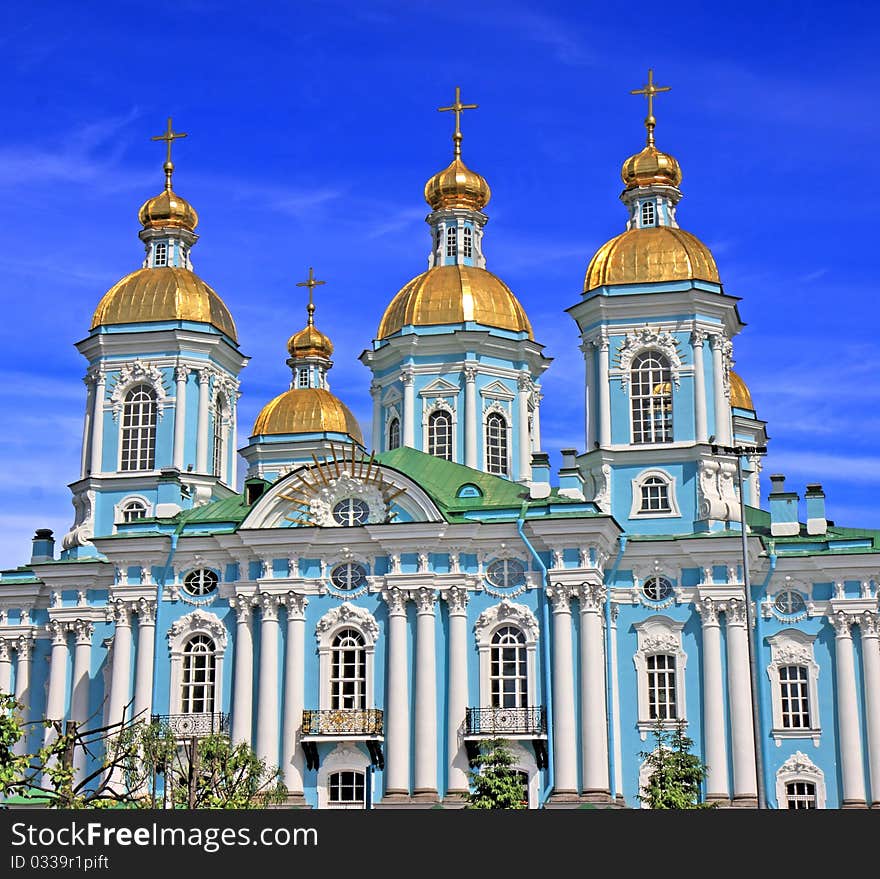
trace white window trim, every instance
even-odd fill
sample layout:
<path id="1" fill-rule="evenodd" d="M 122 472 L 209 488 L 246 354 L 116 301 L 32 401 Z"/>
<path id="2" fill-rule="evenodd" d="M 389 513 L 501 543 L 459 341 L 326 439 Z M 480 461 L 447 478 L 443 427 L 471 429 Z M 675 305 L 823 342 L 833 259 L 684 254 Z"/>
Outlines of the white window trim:
<path id="1" fill-rule="evenodd" d="M 428 405 L 423 404 L 422 421 L 422 451 L 429 455 L 429 445 L 428 426 L 431 415 L 439 411 L 444 411 L 450 414 L 451 422 L 451 454 L 450 461 L 458 463 L 458 428 L 456 407 L 444 399 L 436 398 Z"/>
<path id="2" fill-rule="evenodd" d="M 329 806 L 329 776 L 339 772 L 349 771 L 358 772 L 365 774 L 365 796 L 366 794 L 366 785 L 370 784 L 371 776 L 367 771 L 370 761 L 368 756 L 355 744 L 351 742 L 339 742 L 336 746 L 322 761 L 317 774 L 317 793 L 318 809 L 338 808 Z"/>
<path id="3" fill-rule="evenodd" d="M 128 383 L 122 396 L 122 401 L 119 408 L 117 439 L 117 456 L 116 469 L 118 473 L 143 475 L 158 472 L 157 464 L 159 447 L 159 424 L 161 417 L 161 410 L 159 406 L 159 392 L 157 387 L 147 378 Z M 155 396 L 153 401 L 156 411 L 153 444 L 153 464 L 152 468 L 122 470 L 123 459 L 125 420 L 125 406 L 129 393 L 139 386 L 143 386 L 153 391 Z"/>
<path id="4" fill-rule="evenodd" d="M 682 645 L 682 631 L 685 624 L 661 615 L 655 615 L 633 625 L 638 637 L 638 648 L 633 657 L 637 679 L 638 709 L 638 720 L 637 725 L 642 740 L 646 741 L 648 733 L 656 727 L 657 721 L 651 718 L 649 713 L 647 656 L 664 654 L 673 655 L 676 661 L 675 674 L 676 718 L 661 721 L 663 728 L 674 729 L 680 721 L 687 722 L 685 677 L 687 657 Z"/>
<path id="5" fill-rule="evenodd" d="M 821 725 L 819 715 L 818 685 L 819 667 L 814 655 L 814 642 L 817 635 L 809 635 L 799 630 L 788 628 L 766 638 L 771 648 L 771 661 L 767 668 L 772 698 L 773 725 L 771 734 L 779 748 L 783 740 L 800 739 L 812 739 L 814 746 L 819 747 L 821 735 Z M 806 666 L 808 673 L 808 703 L 810 723 L 808 728 L 791 729 L 783 728 L 779 668 L 792 665 Z"/>
<path id="6" fill-rule="evenodd" d="M 510 479 L 512 475 L 512 427 L 510 414 L 499 402 L 493 401 L 483 408 L 482 428 L 483 468 L 484 472 L 489 473 L 488 464 L 488 420 L 490 415 L 497 414 L 504 420 L 507 432 L 506 453 L 506 474 L 491 474 Z"/>
<path id="7" fill-rule="evenodd" d="M 131 503 L 136 501 L 144 505 L 145 509 L 145 519 L 154 516 L 153 506 L 146 497 L 139 495 L 128 495 L 121 500 L 113 507 L 114 513 L 114 526 L 130 524 L 124 521 L 124 511 L 126 506 Z M 141 471 L 131 471 L 135 473 Z"/>
<path id="8" fill-rule="evenodd" d="M 320 691 L 319 696 L 319 710 L 330 710 L 331 704 L 332 647 L 335 636 L 343 629 L 352 628 L 358 631 L 364 638 L 366 676 L 365 689 L 365 708 L 370 709 L 375 707 L 374 684 L 375 644 L 378 634 L 378 625 L 374 616 L 364 609 L 345 602 L 321 617 L 316 626 L 316 638 L 318 642 Z"/>
<path id="9" fill-rule="evenodd" d="M 403 442 L 402 417 L 397 406 L 388 406 L 385 410 L 385 420 L 384 433 L 385 449 L 390 451 L 390 430 L 392 421 L 397 419 L 400 436 L 400 442 L 398 447 L 402 446 Z"/>
<path id="10" fill-rule="evenodd" d="M 779 768 L 776 773 L 776 793 L 778 810 L 787 809 L 787 800 L 786 785 L 793 782 L 802 781 L 814 784 L 816 792 L 816 809 L 826 809 L 826 789 L 824 773 L 809 757 L 800 751 L 796 751 Z"/>
<path id="11" fill-rule="evenodd" d="M 536 617 L 527 606 L 503 600 L 485 611 L 479 616 L 474 626 L 480 671 L 480 707 L 491 708 L 491 653 L 492 639 L 496 631 L 502 627 L 514 626 L 520 629 L 525 637 L 527 676 L 527 706 L 538 705 L 536 666 L 537 646 L 539 634 L 539 625 Z"/>
<path id="12" fill-rule="evenodd" d="M 659 518 L 681 518 L 681 513 L 677 502 L 676 477 L 664 470 L 657 468 L 641 471 L 631 482 L 632 486 L 632 498 L 630 514 L 630 518 L 638 519 Z M 645 481 L 652 477 L 657 477 L 662 479 L 667 483 L 670 511 L 666 512 L 653 511 L 647 512 L 641 512 L 641 490 Z"/>
<path id="13" fill-rule="evenodd" d="M 184 650 L 186 643 L 195 635 L 202 634 L 212 639 L 215 645 L 215 670 L 214 699 L 215 713 L 223 704 L 223 662 L 227 641 L 227 630 L 220 618 L 214 614 L 199 610 L 195 610 L 173 622 L 167 633 L 170 655 L 170 687 L 169 713 L 177 714 L 182 712 L 181 688 Z"/>

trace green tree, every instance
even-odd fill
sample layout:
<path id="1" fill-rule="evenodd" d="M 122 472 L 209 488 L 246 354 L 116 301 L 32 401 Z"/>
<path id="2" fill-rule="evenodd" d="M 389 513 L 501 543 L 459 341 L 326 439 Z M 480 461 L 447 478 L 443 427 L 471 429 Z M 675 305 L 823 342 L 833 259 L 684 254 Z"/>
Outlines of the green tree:
<path id="1" fill-rule="evenodd" d="M 658 719 L 653 731 L 655 748 L 652 752 L 642 751 L 640 755 L 651 769 L 647 785 L 638 798 L 652 809 L 694 809 L 713 808 L 715 803 L 701 803 L 701 785 L 706 775 L 706 767 L 697 755 L 690 753 L 693 742 L 686 734 L 686 722 L 680 719 L 671 730 L 665 727 L 663 721 Z"/>
<path id="2" fill-rule="evenodd" d="M 513 758 L 505 739 L 495 738 L 482 741 L 479 754 L 472 764 L 473 768 L 469 774 L 472 788 L 468 793 L 466 809 L 527 809 L 525 792 L 519 772 L 512 768 Z"/>

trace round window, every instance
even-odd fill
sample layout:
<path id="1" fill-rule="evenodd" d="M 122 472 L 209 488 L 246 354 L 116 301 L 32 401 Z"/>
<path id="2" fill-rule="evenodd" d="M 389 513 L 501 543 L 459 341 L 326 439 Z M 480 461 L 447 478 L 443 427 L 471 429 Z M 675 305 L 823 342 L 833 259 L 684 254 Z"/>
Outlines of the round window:
<path id="1" fill-rule="evenodd" d="M 191 595 L 196 596 L 204 596 L 213 592 L 217 589 L 219 580 L 218 576 L 213 570 L 207 569 L 198 569 L 188 572 L 184 578 L 183 585 L 184 590 Z"/>
<path id="2" fill-rule="evenodd" d="M 515 588 L 522 585 L 526 582 L 526 568 L 523 562 L 517 559 L 501 559 L 493 562 L 486 568 L 486 578 L 493 586 L 504 588 Z"/>
<path id="3" fill-rule="evenodd" d="M 646 598 L 652 601 L 664 601 L 672 595 L 673 588 L 672 584 L 667 578 L 659 576 L 654 576 L 647 579 L 643 585 L 642 590 Z"/>
<path id="4" fill-rule="evenodd" d="M 364 500 L 356 498 L 348 498 L 337 503 L 333 509 L 333 517 L 335 522 L 339 525 L 348 527 L 362 525 L 367 522 L 369 515 L 369 506 Z"/>
<path id="5" fill-rule="evenodd" d="M 795 591 L 785 591 L 776 596 L 774 603 L 775 609 L 780 613 L 786 615 L 793 615 L 804 611 L 806 607 L 804 599 L 800 593 Z"/>
<path id="6" fill-rule="evenodd" d="M 331 583 L 337 588 L 342 590 L 349 591 L 355 590 L 366 585 L 367 572 L 365 568 L 362 564 L 349 562 L 338 565 L 332 569 L 330 576 Z"/>

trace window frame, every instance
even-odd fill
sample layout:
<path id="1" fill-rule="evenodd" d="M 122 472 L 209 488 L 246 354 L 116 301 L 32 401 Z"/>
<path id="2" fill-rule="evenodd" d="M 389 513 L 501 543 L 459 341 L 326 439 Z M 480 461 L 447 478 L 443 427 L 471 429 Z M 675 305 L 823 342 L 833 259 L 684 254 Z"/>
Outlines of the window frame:
<path id="1" fill-rule="evenodd" d="M 189 715 L 208 714 L 215 714 L 216 700 L 216 643 L 207 633 L 198 632 L 190 636 L 184 644 L 180 686 L 180 713 Z M 191 661 L 201 657 L 208 657 L 201 668 Z M 202 702 L 202 711 L 190 710 L 196 701 Z M 204 650 L 191 650 L 192 645 L 198 644 L 209 648 Z M 204 672 L 204 680 L 200 681 L 191 679 L 200 672 Z M 194 695 L 197 690 L 200 694 L 198 697 Z"/>
<path id="2" fill-rule="evenodd" d="M 156 452 L 158 428 L 158 395 L 156 389 L 149 383 L 141 381 L 133 384 L 125 390 L 119 420 L 119 445 L 118 472 L 132 473 L 152 471 L 156 469 Z M 124 466 L 131 463 L 131 450 L 136 449 L 134 456 L 138 464 L 144 459 L 149 466 Z M 133 417 L 133 406 L 138 405 L 136 424 L 126 424 L 127 420 Z M 138 393 L 143 393 L 147 400 L 134 400 L 133 396 Z M 131 442 L 132 436 L 137 438 L 136 445 Z M 145 407 L 147 412 L 147 419 L 143 418 Z M 141 453 L 146 447 L 146 455 Z"/>
<path id="3" fill-rule="evenodd" d="M 456 225 L 450 225 L 446 227 L 444 251 L 446 258 L 457 258 L 458 254 L 458 229 Z"/>
<path id="4" fill-rule="evenodd" d="M 814 785 L 816 809 L 826 809 L 827 794 L 824 773 L 806 754 L 800 751 L 796 751 L 776 770 L 776 790 L 777 806 L 780 810 L 788 808 L 788 800 L 787 785 L 794 783 L 808 783 Z"/>
<path id="5" fill-rule="evenodd" d="M 637 634 L 637 650 L 633 657 L 637 678 L 638 719 L 637 724 L 642 741 L 646 740 L 649 733 L 656 728 L 657 720 L 651 717 L 649 689 L 649 657 L 661 655 L 673 656 L 675 660 L 675 672 L 674 685 L 676 714 L 675 718 L 662 719 L 662 727 L 672 730 L 679 721 L 687 722 L 686 681 L 687 656 L 682 643 L 682 633 L 685 623 L 659 614 L 635 623 L 633 627 Z"/>
<path id="6" fill-rule="evenodd" d="M 374 679 L 375 657 L 375 646 L 379 631 L 376 619 L 365 609 L 345 602 L 326 613 L 317 623 L 315 633 L 318 644 L 319 668 L 319 710 L 332 710 L 332 677 L 333 645 L 337 634 L 346 629 L 356 630 L 364 640 L 365 683 L 364 688 L 364 711 L 375 707 L 375 684 Z"/>
<path id="7" fill-rule="evenodd" d="M 778 746 L 783 740 L 800 739 L 811 739 L 817 747 L 821 739 L 820 707 L 818 690 L 819 666 L 815 658 L 814 645 L 817 636 L 808 634 L 798 629 L 786 628 L 766 638 L 770 648 L 771 660 L 766 669 L 770 683 L 772 710 L 772 727 L 770 733 Z M 782 692 L 783 685 L 788 682 L 781 679 L 780 670 L 792 667 L 804 667 L 806 672 L 807 709 L 810 725 L 803 727 L 786 726 Z"/>
<path id="8" fill-rule="evenodd" d="M 212 448 L 212 474 L 222 481 L 226 481 L 226 463 L 224 459 L 226 455 L 226 421 L 227 417 L 226 406 L 226 397 L 221 392 L 216 398 L 214 406 Z"/>
<path id="9" fill-rule="evenodd" d="M 631 481 L 631 505 L 629 517 L 633 519 L 682 518 L 677 498 L 677 478 L 666 470 L 654 467 L 641 471 Z M 652 479 L 659 479 L 666 483 L 669 508 L 667 511 L 645 511 L 642 507 L 642 490 L 645 483 Z"/>
<path id="10" fill-rule="evenodd" d="M 490 708 L 529 708 L 528 654 L 525 634 L 520 626 L 513 625 L 502 625 L 495 628 L 490 640 Z M 513 682 L 513 688 L 509 692 L 507 684 Z M 508 697 L 513 697 L 511 704 L 508 704 Z M 513 641 L 501 641 L 512 637 Z"/>
<path id="11" fill-rule="evenodd" d="M 438 406 L 428 413 L 426 422 L 425 452 L 446 461 L 454 461 L 455 447 L 455 429 L 453 412 L 445 406 Z M 442 418 L 448 422 L 448 456 L 438 454 L 432 450 L 432 445 L 436 448 L 438 444 L 434 432 L 434 424 Z"/>
<path id="12" fill-rule="evenodd" d="M 643 228 L 653 228 L 657 226 L 657 206 L 654 201 L 649 200 L 645 200 L 640 203 L 640 226 Z"/>
<path id="13" fill-rule="evenodd" d="M 386 446 L 387 450 L 393 450 L 401 447 L 401 426 L 399 416 L 395 414 L 389 419 L 388 423 L 386 439 Z"/>
<path id="14" fill-rule="evenodd" d="M 226 627 L 217 615 L 203 609 L 196 609 L 171 623 L 167 632 L 170 655 L 169 696 L 169 713 L 176 714 L 183 713 L 182 693 L 184 649 L 189 640 L 197 635 L 205 635 L 214 642 L 214 706 L 223 706 L 223 663 L 228 640 Z"/>
<path id="15" fill-rule="evenodd" d="M 510 424 L 505 414 L 494 409 L 486 414 L 484 421 L 484 467 L 486 472 L 496 476 L 510 477 L 511 461 Z M 497 443 L 493 444 L 491 432 L 493 424 L 498 423 L 500 421 L 502 428 L 497 435 Z M 498 449 L 494 456 L 498 461 L 498 469 L 493 469 L 493 445 Z"/>
<path id="16" fill-rule="evenodd" d="M 355 626 L 338 629 L 331 643 L 330 694 L 330 710 L 366 711 L 366 645 L 363 633 Z M 352 639 L 352 644 L 339 643 L 342 638 Z M 351 692 L 346 692 L 348 685 L 353 685 Z M 354 668 L 354 674 L 346 673 L 350 668 Z M 353 704 L 344 704 L 349 700 Z"/>
<path id="17" fill-rule="evenodd" d="M 666 354 L 655 348 L 647 348 L 636 354 L 629 365 L 630 427 L 632 445 L 653 446 L 674 443 L 674 402 L 672 361 Z M 663 430 L 657 432 L 654 425 L 659 413 Z M 657 394 L 656 387 L 663 387 L 663 393 Z M 652 358 L 657 365 L 647 365 Z M 663 404 L 667 399 L 668 405 Z"/>

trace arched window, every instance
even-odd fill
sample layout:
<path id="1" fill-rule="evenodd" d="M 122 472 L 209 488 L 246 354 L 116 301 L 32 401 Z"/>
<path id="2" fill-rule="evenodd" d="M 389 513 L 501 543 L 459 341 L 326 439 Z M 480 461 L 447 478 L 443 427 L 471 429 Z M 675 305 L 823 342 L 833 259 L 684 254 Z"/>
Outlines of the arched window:
<path id="1" fill-rule="evenodd" d="M 671 654 L 655 654 L 646 656 L 647 664 L 647 683 L 649 716 L 651 720 L 668 720 L 677 718 L 676 701 L 676 657 Z"/>
<path id="2" fill-rule="evenodd" d="M 486 419 L 486 466 L 487 472 L 498 475 L 508 476 L 508 425 L 501 413 L 491 412 Z"/>
<path id="3" fill-rule="evenodd" d="M 465 227 L 463 230 L 463 256 L 469 258 L 473 256 L 473 233 L 470 227 Z"/>
<path id="4" fill-rule="evenodd" d="M 428 421 L 428 437 L 427 450 L 429 454 L 452 461 L 452 421 L 451 414 L 445 410 L 437 410 L 430 415 Z"/>
<path id="5" fill-rule="evenodd" d="M 218 395 L 215 407 L 214 417 L 213 438 L 213 474 L 217 477 L 223 478 L 225 469 L 224 464 L 224 423 L 226 416 L 226 403 L 225 399 L 222 395 Z"/>
<path id="6" fill-rule="evenodd" d="M 644 513 L 653 512 L 671 512 L 668 483 L 659 476 L 651 476 L 644 480 L 641 486 L 641 503 L 640 512 Z"/>
<path id="7" fill-rule="evenodd" d="M 672 427 L 672 387 L 670 363 L 667 357 L 657 351 L 647 351 L 638 355 L 633 359 L 631 371 L 632 439 L 633 443 L 658 443 L 671 442 L 673 438 Z"/>
<path id="8" fill-rule="evenodd" d="M 455 257 L 457 253 L 457 228 L 454 226 L 449 226 L 446 231 L 446 257 Z"/>
<path id="9" fill-rule="evenodd" d="M 155 244 L 154 255 L 154 267 L 163 267 L 168 265 L 168 246 L 166 242 L 160 241 Z"/>
<path id="10" fill-rule="evenodd" d="M 122 521 L 125 523 L 133 522 L 146 517 L 147 511 L 147 506 L 142 500 L 134 499 L 124 503 L 121 509 Z"/>
<path id="11" fill-rule="evenodd" d="M 331 674 L 331 709 L 361 710 L 366 708 L 366 655 L 364 639 L 360 632 L 352 628 L 347 628 L 340 631 L 334 638 L 332 645 Z"/>
<path id="12" fill-rule="evenodd" d="M 523 708 L 528 706 L 527 669 L 527 659 L 525 637 L 519 627 L 505 626 L 496 631 L 492 638 L 490 656 L 490 677 L 492 708 Z"/>
<path id="13" fill-rule="evenodd" d="M 129 390 L 123 404 L 121 438 L 121 454 L 120 471 L 152 470 L 155 465 L 155 456 L 157 409 L 157 396 L 154 388 L 140 383 Z"/>
<path id="14" fill-rule="evenodd" d="M 363 808 L 365 801 L 365 776 L 363 772 L 351 771 L 343 771 L 330 774 L 328 781 L 328 808 Z"/>
<path id="15" fill-rule="evenodd" d="M 644 227 L 653 227 L 656 223 L 655 203 L 649 201 L 644 201 L 641 206 L 641 225 Z"/>
<path id="16" fill-rule="evenodd" d="M 388 428 L 388 450 L 395 449 L 400 447 L 400 421 L 397 417 L 393 417 L 389 423 Z"/>
<path id="17" fill-rule="evenodd" d="M 208 635 L 197 634 L 188 641 L 184 647 L 181 686 L 181 712 L 185 714 L 214 713 L 215 677 L 215 643 Z"/>

